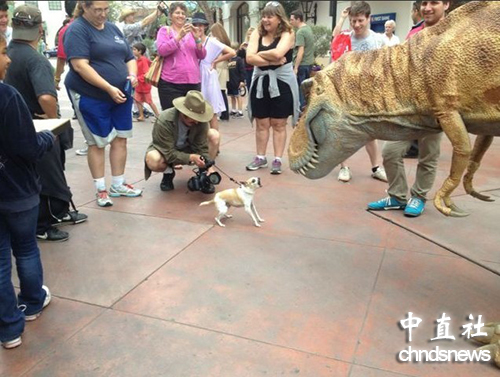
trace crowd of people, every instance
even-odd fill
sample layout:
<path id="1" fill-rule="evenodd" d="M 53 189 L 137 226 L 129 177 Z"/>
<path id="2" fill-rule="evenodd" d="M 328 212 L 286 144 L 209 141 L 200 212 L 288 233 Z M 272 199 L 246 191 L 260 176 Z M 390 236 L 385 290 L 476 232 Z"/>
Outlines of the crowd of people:
<path id="1" fill-rule="evenodd" d="M 280 174 L 287 140 L 287 119 L 297 122 L 307 100 L 298 88 L 302 82 L 310 77 L 314 56 L 314 36 L 301 11 L 292 12 L 290 20 L 280 2 L 270 0 L 263 9 L 258 26 L 249 29 L 242 44 L 231 42 L 220 22 L 210 26 L 204 13 L 196 12 L 190 18 L 184 2 L 173 2 L 168 9 L 161 3 L 155 11 L 140 21 L 135 22 L 136 11 L 127 9 L 120 15 L 121 29 L 108 20 L 109 1 L 65 1 L 66 11 L 71 19 L 58 32 L 58 57 L 55 72 L 47 59 L 35 50 L 43 33 L 42 16 L 38 8 L 27 5 L 16 7 L 9 27 L 7 3 L 0 2 L 0 172 L 0 342 L 5 349 L 20 346 L 25 321 L 35 320 L 51 299 L 49 288 L 43 285 L 43 275 L 37 240 L 64 241 L 70 236 L 57 225 L 78 224 L 87 220 L 87 216 L 76 209 L 71 200 L 72 194 L 65 177 L 65 151 L 73 147 L 71 129 L 56 137 L 50 131 L 35 133 L 33 120 L 59 118 L 57 91 L 62 89 L 61 76 L 69 65 L 64 84 L 86 143 L 85 152 L 96 192 L 96 204 L 101 207 L 113 206 L 113 197 L 139 197 L 143 192 L 126 181 L 127 141 L 133 134 L 133 105 L 138 107 L 137 121 L 144 121 L 145 104 L 151 108 L 155 116 L 151 142 L 144 154 L 145 179 L 153 172 L 164 173 L 159 187 L 164 191 L 174 190 L 175 170 L 189 164 L 207 169 L 207 160 L 215 160 L 220 151 L 220 134 L 218 120 L 225 111 L 235 117 L 243 117 L 242 89 L 248 93 L 247 111 L 251 122 L 255 122 L 256 155 L 246 168 L 251 171 L 268 167 L 267 148 L 272 133 L 273 151 L 270 174 Z M 402 159 L 412 146 L 411 142 L 386 142 L 380 157 L 375 140 L 365 145 L 372 165 L 372 177 L 389 183 L 388 197 L 369 204 L 371 210 L 403 209 L 406 216 L 418 216 L 423 212 L 427 195 L 434 182 L 441 138 L 440 134 L 420 138 L 415 152 L 418 159 L 416 181 L 409 193 Z M 333 32 L 333 38 L 341 33 L 345 20 L 349 19 L 349 36 L 353 51 L 365 51 L 399 44 L 394 21 L 387 21 L 383 36 L 370 31 L 370 5 L 361 0 L 344 10 Z M 168 13 L 169 25 L 161 27 L 156 34 L 155 53 L 162 65 L 158 85 L 161 113 L 156 107 L 151 95 L 152 88 L 145 78 L 151 64 L 150 56 L 142 37 L 143 31 L 164 13 Z M 415 25 L 406 38 L 442 20 L 450 1 L 422 1 L 413 8 L 423 19 L 414 18 Z M 11 280 L 11 251 L 16 259 L 21 289 L 16 299 Z M 111 183 L 107 186 L 105 175 L 106 148 L 109 144 Z M 345 161 L 339 173 L 339 180 L 347 182 L 353 177 Z M 200 190 L 211 194 L 216 190 L 211 182 Z M 232 110 L 228 108 L 227 94 L 231 98 Z"/>

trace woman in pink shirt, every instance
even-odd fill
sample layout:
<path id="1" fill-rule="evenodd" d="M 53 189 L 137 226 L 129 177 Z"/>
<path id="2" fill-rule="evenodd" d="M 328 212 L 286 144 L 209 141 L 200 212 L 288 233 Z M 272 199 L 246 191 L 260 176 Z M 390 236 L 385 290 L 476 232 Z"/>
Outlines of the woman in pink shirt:
<path id="1" fill-rule="evenodd" d="M 170 7 L 170 12 L 171 26 L 162 27 L 158 33 L 156 42 L 158 54 L 164 58 L 164 61 L 160 81 L 158 87 L 159 96 L 162 109 L 163 110 L 173 107 L 172 101 L 176 98 L 184 96 L 191 90 L 201 90 L 201 81 L 199 63 L 206 55 L 206 51 L 202 43 L 201 35 L 202 31 L 191 24 L 186 24 L 186 17 L 187 9 L 183 2 L 173 2 Z"/>

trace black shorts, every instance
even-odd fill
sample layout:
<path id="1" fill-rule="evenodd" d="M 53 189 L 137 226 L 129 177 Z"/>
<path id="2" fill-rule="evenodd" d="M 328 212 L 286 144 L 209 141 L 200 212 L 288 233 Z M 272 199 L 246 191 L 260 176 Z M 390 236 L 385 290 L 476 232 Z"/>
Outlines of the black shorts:
<path id="1" fill-rule="evenodd" d="M 173 107 L 173 100 L 179 97 L 187 96 L 186 95 L 188 91 L 193 90 L 201 91 L 201 84 L 176 84 L 164 81 L 161 78 L 158 87 L 159 98 L 161 103 L 162 111 Z"/>
<path id="2" fill-rule="evenodd" d="M 293 96 L 289 85 L 282 81 L 278 80 L 278 87 L 280 92 L 280 96 L 273 98 L 270 97 L 269 90 L 269 77 L 264 75 L 263 82 L 263 98 L 259 99 L 256 98 L 256 94 L 258 79 L 255 83 L 251 92 L 251 96 L 252 116 L 255 118 L 274 118 L 278 119 L 287 118 L 293 114 Z"/>
<path id="3" fill-rule="evenodd" d="M 227 94 L 230 96 L 239 96 L 239 86 L 233 87 L 232 85 L 228 84 L 227 87 Z"/>

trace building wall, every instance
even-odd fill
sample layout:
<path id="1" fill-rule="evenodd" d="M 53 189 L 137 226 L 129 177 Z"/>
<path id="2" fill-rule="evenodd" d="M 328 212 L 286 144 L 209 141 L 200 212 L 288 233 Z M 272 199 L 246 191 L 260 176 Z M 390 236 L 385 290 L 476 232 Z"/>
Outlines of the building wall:
<path id="1" fill-rule="evenodd" d="M 61 1 L 61 10 L 49 10 L 49 1 L 38 1 L 38 7 L 42 14 L 42 19 L 46 28 L 46 36 L 47 48 L 54 48 L 55 46 L 54 42 L 56 34 L 59 29 L 62 25 L 65 18 L 64 1 Z M 25 4 L 25 1 L 15 1 L 14 3 L 15 7 Z"/>

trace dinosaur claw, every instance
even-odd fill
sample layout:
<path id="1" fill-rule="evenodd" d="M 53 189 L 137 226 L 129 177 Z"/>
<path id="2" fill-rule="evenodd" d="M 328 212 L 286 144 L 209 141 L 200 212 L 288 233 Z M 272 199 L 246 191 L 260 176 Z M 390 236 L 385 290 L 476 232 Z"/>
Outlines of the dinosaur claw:
<path id="1" fill-rule="evenodd" d="M 454 204 L 453 203 L 450 207 L 451 213 L 450 211 L 449 216 L 454 217 L 466 217 L 470 215 L 469 213 L 462 210 Z"/>
<path id="2" fill-rule="evenodd" d="M 485 195 L 477 192 L 477 191 L 473 191 L 469 194 L 473 197 L 483 201 L 489 202 L 493 202 L 496 200 L 490 197 L 492 196 Z"/>

